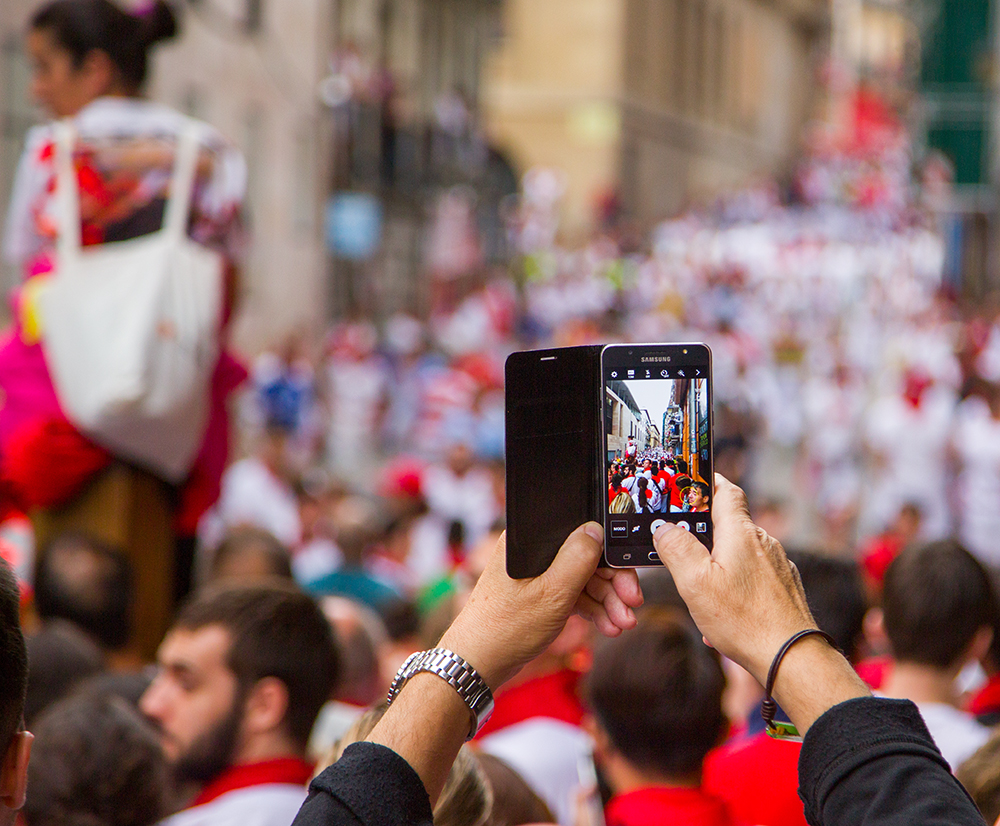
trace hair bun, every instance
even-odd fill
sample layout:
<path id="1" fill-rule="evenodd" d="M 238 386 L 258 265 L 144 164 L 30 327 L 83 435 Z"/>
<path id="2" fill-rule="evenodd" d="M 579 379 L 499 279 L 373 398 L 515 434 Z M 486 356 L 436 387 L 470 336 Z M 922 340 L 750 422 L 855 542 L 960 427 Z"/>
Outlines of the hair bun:
<path id="1" fill-rule="evenodd" d="M 138 18 L 140 39 L 147 47 L 160 41 L 170 39 L 177 35 L 179 27 L 177 17 L 171 5 L 164 0 L 153 0 L 133 12 L 134 16 Z"/>

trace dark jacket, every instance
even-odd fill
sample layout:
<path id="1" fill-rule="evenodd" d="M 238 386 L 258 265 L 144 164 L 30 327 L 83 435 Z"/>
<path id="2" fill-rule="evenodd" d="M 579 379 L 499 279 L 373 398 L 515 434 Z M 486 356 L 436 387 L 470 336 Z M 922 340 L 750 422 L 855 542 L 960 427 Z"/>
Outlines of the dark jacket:
<path id="1" fill-rule="evenodd" d="M 916 707 L 911 702 L 870 697 L 852 700 L 833 707 L 817 720 L 807 734 L 799 760 L 800 795 L 804 801 L 806 817 L 813 826 L 983 826 L 984 821 L 963 787 L 955 780 L 927 730 Z M 361 742 L 348 747 L 339 761 L 322 772 L 312 783 L 309 795 L 292 826 L 413 826 L 432 823 L 432 812 L 427 794 L 413 769 L 389 748 Z"/>

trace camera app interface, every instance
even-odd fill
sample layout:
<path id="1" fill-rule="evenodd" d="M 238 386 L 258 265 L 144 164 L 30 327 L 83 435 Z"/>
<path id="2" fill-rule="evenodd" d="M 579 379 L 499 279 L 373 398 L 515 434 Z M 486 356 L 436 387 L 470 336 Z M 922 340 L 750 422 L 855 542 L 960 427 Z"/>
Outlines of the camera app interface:
<path id="1" fill-rule="evenodd" d="M 712 493 L 710 398 L 706 366 L 680 366 L 650 357 L 634 358 L 634 365 L 604 367 L 604 422 L 607 482 L 606 540 L 612 564 L 635 565 L 659 562 L 652 548 L 652 535 L 664 521 L 676 522 L 711 547 L 710 501 Z"/>

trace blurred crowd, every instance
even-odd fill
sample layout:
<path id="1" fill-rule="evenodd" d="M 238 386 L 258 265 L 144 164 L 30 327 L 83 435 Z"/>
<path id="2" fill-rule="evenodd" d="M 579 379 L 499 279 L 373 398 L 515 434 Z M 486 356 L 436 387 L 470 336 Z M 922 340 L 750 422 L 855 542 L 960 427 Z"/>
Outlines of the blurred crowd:
<path id="1" fill-rule="evenodd" d="M 157 671 L 136 671 L 120 651 L 128 636 L 130 579 L 125 558 L 83 536 L 63 536 L 41 553 L 34 583 L 28 716 L 39 736 L 35 789 L 25 813 L 28 824 L 63 823 L 66 809 L 105 806 L 114 824 L 148 823 L 185 804 L 175 818 L 206 817 L 251 782 L 238 743 L 256 705 L 215 699 L 225 714 L 194 723 L 185 710 L 205 687 L 196 681 L 205 646 L 231 650 L 216 666 L 242 677 L 242 661 L 304 659 L 313 678 L 283 677 L 310 694 L 302 737 L 282 741 L 298 762 L 259 775 L 287 792 L 252 805 L 287 823 L 303 798 L 305 778 L 371 730 L 394 672 L 410 653 L 432 646 L 462 605 L 497 544 L 504 523 L 503 360 L 516 348 L 608 341 L 705 340 L 714 352 L 717 468 L 748 487 L 756 519 L 784 542 L 826 552 L 795 555 L 815 615 L 872 685 L 889 695 L 915 699 L 946 758 L 988 812 L 998 812 L 990 722 L 999 714 L 995 636 L 1000 620 L 989 572 L 998 561 L 996 492 L 1000 492 L 1000 328 L 989 306 L 965 312 L 942 288 L 943 242 L 927 212 L 838 201 L 782 205 L 773 186 L 761 186 L 659 225 L 644 246 L 613 227 L 577 250 L 564 248 L 545 230 L 558 199 L 533 201 L 530 182 L 510 234 L 520 253 L 515 269 L 439 282 L 431 316 L 340 322 L 317 341 L 294 335 L 257 358 L 239 402 L 240 457 L 223 475 L 221 496 L 199 524 L 195 596 L 161 646 Z M 643 575 L 646 603 L 637 631 L 595 647 L 588 622 L 574 617 L 550 648 L 497 696 L 497 711 L 457 763 L 437 809 L 438 823 L 640 824 L 683 815 L 705 824 L 804 824 L 796 789 L 798 747 L 768 739 L 759 722 L 760 689 L 749 675 L 705 649 L 664 571 Z M 275 611 L 302 591 L 316 598 L 336 654 L 298 639 L 315 619 L 306 608 L 297 621 L 249 609 L 273 599 Z M 77 770 L 86 751 L 106 782 Z M 155 748 L 136 709 L 160 731 L 162 750 Z M 138 784 L 150 798 L 131 807 L 123 802 Z M 538 172 L 534 183 L 558 191 L 558 177 Z M 254 695 L 268 709 L 264 680 L 249 680 Z M 89 753 L 94 738 L 116 747 Z M 30 585 L 32 568 L 22 557 L 21 574 Z M 957 534 L 973 556 L 946 538 Z"/>
<path id="2" fill-rule="evenodd" d="M 906 137 L 874 99 L 858 96 L 851 140 L 832 140 L 818 130 L 788 192 L 765 180 L 636 234 L 613 195 L 600 202 L 598 228 L 585 243 L 564 243 L 558 221 L 565 184 L 557 170 L 530 169 L 515 200 L 503 202 L 505 240 L 479 238 L 464 189 L 443 192 L 427 240 L 425 264 L 432 299 L 429 314 L 342 319 L 320 335 L 295 333 L 256 356 L 235 402 L 235 459 L 222 473 L 219 493 L 195 473 L 196 537 L 179 532 L 194 561 L 190 598 L 171 619 L 153 667 L 134 648 L 137 566 L 149 563 L 157 511 L 164 535 L 183 488 L 128 508 L 130 556 L 85 534 L 52 530 L 37 555 L 26 506 L 0 501 L 0 553 L 15 568 L 20 592 L 0 565 L 0 648 L 12 662 L 18 597 L 28 639 L 27 725 L 37 734 L 23 818 L 27 826 L 144 826 L 169 816 L 170 826 L 223 823 L 282 826 L 295 818 L 310 778 L 377 725 L 392 677 L 410 654 L 435 646 L 500 548 L 505 515 L 503 360 L 517 349 L 609 342 L 706 341 L 714 351 L 715 468 L 747 489 L 754 520 L 793 551 L 814 616 L 874 689 L 916 702 L 943 755 L 993 822 L 1000 816 L 996 724 L 1000 718 L 1000 611 L 993 581 L 1000 566 L 1000 304 L 962 305 L 952 275 L 955 235 L 940 163 L 915 177 Z M 456 762 L 435 809 L 435 823 L 469 826 L 549 822 L 578 826 L 666 824 L 801 826 L 806 818 L 796 791 L 798 746 L 768 739 L 760 720 L 761 688 L 746 672 L 705 646 L 665 570 L 641 575 L 646 600 L 637 629 L 597 645 L 590 624 L 575 615 L 547 650 L 498 692 L 493 715 Z M 135 84 L 120 90 L 111 62 L 138 59 L 121 17 L 153 42 L 175 34 L 174 14 L 160 1 L 126 14 L 94 0 L 92 14 L 111 15 L 122 42 L 98 43 L 74 63 L 57 25 L 39 16 L 31 32 L 37 74 L 62 65 L 46 91 L 93 69 L 96 111 L 139 110 L 145 51 Z M 637 454 L 611 470 L 608 503 L 635 510 L 703 510 L 711 493 L 704 483 L 677 485 L 686 469 L 665 454 Z M 113 461 L 110 453 L 93 454 L 67 420 L 62 430 L 35 429 L 27 463 L 45 485 L 67 472 L 78 486 L 33 510 L 58 510 Z M 439 101 L 437 153 L 475 164 L 472 114 L 458 97 Z M 15 765 L 31 746 L 15 721 L 0 720 L 0 733 L 12 739 Z M 531 494 L 574 498 L 554 467 Z M 8 768 L 0 767 L 0 807 L 17 808 L 25 788 L 10 786 Z M 47 464 L 35 461 L 56 432 L 71 447 Z M 76 25 L 81 4 L 58 2 L 46 14 Z M 230 383 L 218 371 L 211 387 L 220 412 Z M 389 109 L 392 80 L 381 75 L 379 103 Z M 230 435 L 224 428 L 209 433 L 220 456 Z M 352 72 L 348 54 L 328 95 Z M 484 248 L 514 252 L 502 267 Z M 39 172 L 38 198 L 53 195 Z M 25 208 L 26 226 L 44 212 Z M 25 694 L 3 683 L 0 696 Z M 236 204 L 221 210 L 235 224 Z"/>

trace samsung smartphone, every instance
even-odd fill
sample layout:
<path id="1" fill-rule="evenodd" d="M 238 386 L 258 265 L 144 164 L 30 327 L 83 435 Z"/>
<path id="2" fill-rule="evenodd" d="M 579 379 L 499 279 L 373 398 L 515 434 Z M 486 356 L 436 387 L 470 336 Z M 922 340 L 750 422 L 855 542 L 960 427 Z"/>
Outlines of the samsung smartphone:
<path id="1" fill-rule="evenodd" d="M 585 346 L 513 353 L 505 363 L 507 571 L 512 578 L 536 577 L 548 568 L 566 537 L 585 521 L 602 521 L 603 515 L 599 494 L 602 489 L 600 452 L 600 346 Z"/>
<path id="2" fill-rule="evenodd" d="M 602 451 L 606 563 L 612 567 L 638 567 L 662 565 L 653 547 L 652 535 L 663 522 L 674 522 L 691 532 L 711 550 L 712 544 L 711 498 L 714 492 L 711 351 L 701 343 L 607 345 L 600 354 L 603 398 Z"/>

